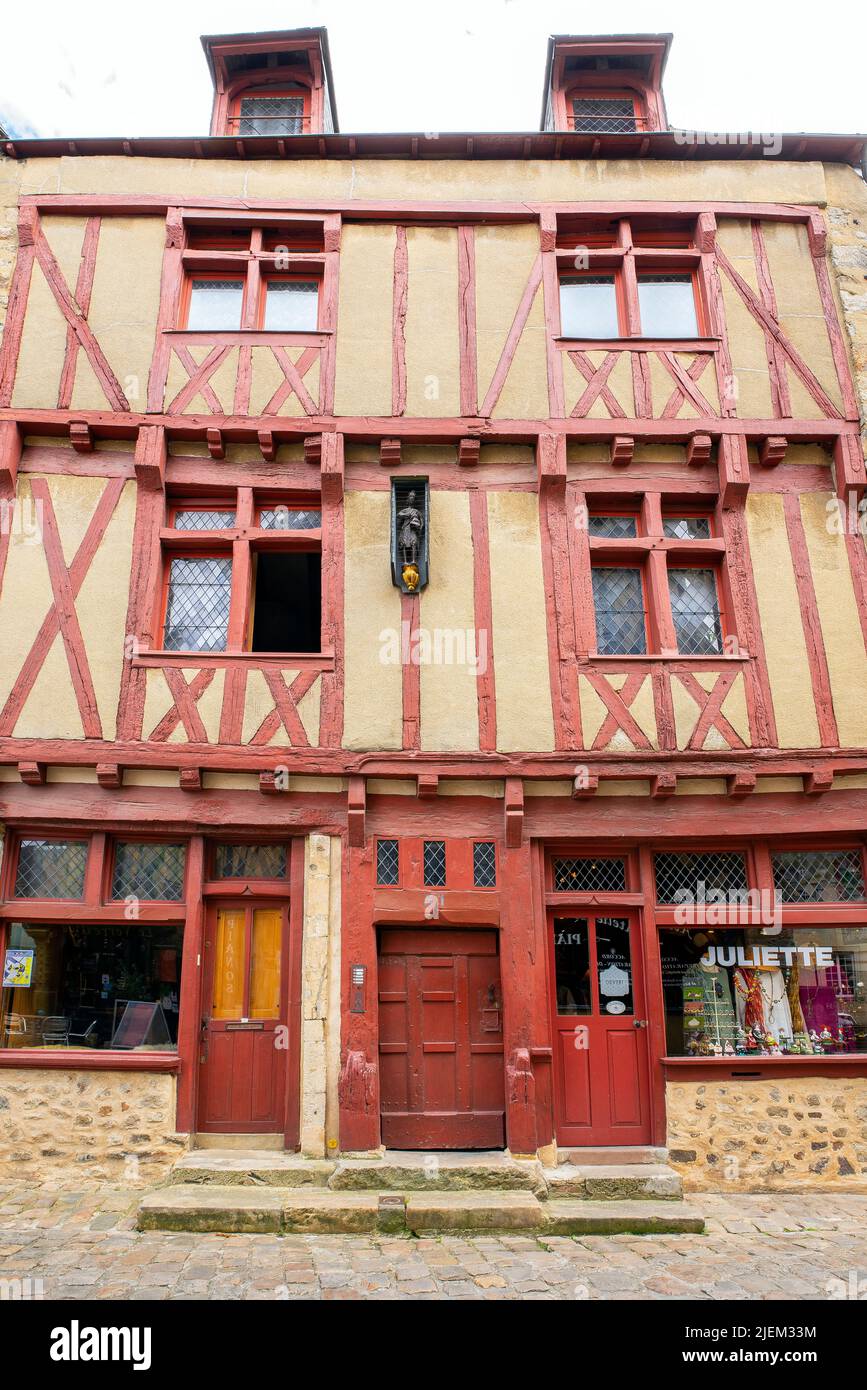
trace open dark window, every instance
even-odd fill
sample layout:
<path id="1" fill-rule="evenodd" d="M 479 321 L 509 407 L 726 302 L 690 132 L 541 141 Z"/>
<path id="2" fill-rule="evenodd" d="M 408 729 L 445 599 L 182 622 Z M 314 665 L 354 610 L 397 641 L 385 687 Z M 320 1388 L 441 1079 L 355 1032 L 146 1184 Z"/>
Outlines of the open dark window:
<path id="1" fill-rule="evenodd" d="M 250 650 L 261 652 L 319 652 L 321 638 L 321 557 L 319 552 L 302 551 L 286 552 L 266 551 L 256 555 L 255 600 Z"/>

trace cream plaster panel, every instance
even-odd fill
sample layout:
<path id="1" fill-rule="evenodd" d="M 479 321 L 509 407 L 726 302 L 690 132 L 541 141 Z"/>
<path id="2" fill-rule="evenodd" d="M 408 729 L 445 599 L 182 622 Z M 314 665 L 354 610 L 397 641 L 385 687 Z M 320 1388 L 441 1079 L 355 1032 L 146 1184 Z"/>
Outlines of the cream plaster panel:
<path id="1" fill-rule="evenodd" d="M 20 409 L 44 409 L 47 404 L 55 406 L 65 353 L 67 326 L 39 265 L 34 263 L 23 331 L 20 345 L 12 404 Z M 107 403 L 103 395 L 100 408 L 105 408 Z"/>
<path id="2" fill-rule="evenodd" d="M 687 747 L 691 736 L 700 715 L 699 705 L 674 673 L 671 680 L 671 691 L 675 722 L 677 748 L 682 749 Z"/>
<path id="3" fill-rule="evenodd" d="M 441 779 L 438 786 L 437 796 L 460 796 L 483 797 L 494 799 L 502 798 L 504 794 L 504 782 L 500 779 L 483 779 Z"/>
<path id="4" fill-rule="evenodd" d="M 727 788 L 725 780 L 720 778 L 679 778 L 675 790 L 675 795 L 687 796 L 692 795 L 721 795 L 726 794 Z"/>
<path id="5" fill-rule="evenodd" d="M 417 785 L 414 780 L 385 778 L 368 778 L 366 784 L 368 795 L 409 796 L 415 797 L 417 793 Z"/>
<path id="6" fill-rule="evenodd" d="M 44 619 L 54 600 L 43 549 L 38 539 L 37 517 L 29 476 L 19 477 L 16 507 L 16 521 L 11 532 L 5 573 L 0 598 L 0 702 L 5 702 Z M 27 620 L 22 622 L 22 614 L 28 615 Z M 62 692 L 58 690 L 58 698 L 63 699 Z"/>
<path id="7" fill-rule="evenodd" d="M 606 717 L 608 712 L 606 707 L 586 677 L 578 675 L 580 708 L 584 747 L 588 749 L 592 747 Z"/>
<path id="8" fill-rule="evenodd" d="M 103 217 L 101 224 L 88 322 L 133 411 L 144 411 L 146 403 L 148 375 L 152 358 L 160 294 L 160 282 L 165 236 L 164 217 Z M 77 375 L 72 402 L 74 408 L 104 408 L 104 396 L 97 383 L 98 397 L 94 398 L 92 390 L 81 391 Z M 84 352 L 78 352 L 78 365 L 85 361 Z M 74 279 L 68 282 L 74 292 Z"/>
<path id="9" fill-rule="evenodd" d="M 600 781 L 596 795 L 602 797 L 646 796 L 650 794 L 650 781 L 646 779 L 625 779 L 621 780 L 609 779 L 604 779 Z"/>
<path id="10" fill-rule="evenodd" d="M 13 731 L 14 736 L 20 738 L 58 738 L 81 739 L 84 734 L 77 703 L 71 682 L 62 637 L 58 634 L 51 646 Z"/>
<path id="11" fill-rule="evenodd" d="M 312 748 L 319 745 L 320 712 L 322 681 L 320 677 L 297 703 L 297 710 L 309 742 Z M 284 677 L 289 684 L 289 673 L 283 672 Z"/>
<path id="12" fill-rule="evenodd" d="M 843 407 L 814 267 L 809 248 L 806 226 L 790 223 L 764 223 L 763 228 L 769 267 L 774 286 L 779 319 L 782 328 L 839 409 Z M 823 412 L 809 396 L 809 417 Z M 795 375 L 790 369 L 789 378 Z"/>
<path id="13" fill-rule="evenodd" d="M 407 414 L 421 416 L 455 416 L 460 414 L 458 302 L 458 234 L 455 228 L 409 227 L 407 231 L 408 283 L 406 325 Z"/>
<path id="14" fill-rule="evenodd" d="M 554 738 L 547 642 L 547 631 L 537 495 L 526 493 L 503 492 L 488 494 L 495 678 L 497 698 L 498 748 L 503 751 L 517 750 L 538 751 L 553 750 Z"/>
<path id="15" fill-rule="evenodd" d="M 525 796 L 537 797 L 548 796 L 571 797 L 573 789 L 573 785 L 571 781 L 560 779 L 547 780 L 543 779 L 529 779 L 524 781 L 523 786 Z"/>
<path id="16" fill-rule="evenodd" d="M 828 526 L 830 494 L 811 493 L 801 495 L 801 510 L 829 673 L 833 703 L 841 746 L 862 748 L 867 744 L 867 663 L 845 540 Z"/>
<path id="17" fill-rule="evenodd" d="M 348 786 L 348 779 L 339 777 L 291 776 L 287 778 L 286 791 L 304 793 L 338 793 L 346 791 Z"/>
<path id="18" fill-rule="evenodd" d="M 45 776 L 46 784 L 56 783 L 61 784 L 88 784 L 97 785 L 98 781 L 95 768 L 71 765 L 56 765 L 47 767 Z"/>
<path id="19" fill-rule="evenodd" d="M 259 791 L 258 773 L 229 773 L 204 771 L 202 777 L 203 789 L 208 790 L 251 791 Z"/>
<path id="20" fill-rule="evenodd" d="M 390 415 L 392 402 L 392 327 L 395 230 L 392 225 L 344 225 L 341 240 L 339 309 L 337 335 L 335 407 L 339 415 Z M 313 189 L 303 196 L 313 196 Z"/>
<path id="21" fill-rule="evenodd" d="M 264 720 L 270 715 L 275 708 L 274 698 L 266 682 L 262 671 L 254 668 L 248 672 L 245 695 L 244 714 L 241 739 L 242 744 L 248 744 L 256 733 Z M 289 740 L 281 722 L 275 734 L 269 739 L 269 745 L 285 745 Z M 288 686 L 298 674 L 298 668 L 281 672 Z"/>
<path id="22" fill-rule="evenodd" d="M 758 777 L 756 784 L 756 793 L 775 793 L 798 792 L 803 791 L 803 778 L 795 776 L 781 776 L 777 777 Z M 867 785 L 867 778 L 864 778 L 864 785 Z M 835 786 L 840 779 L 835 779 Z"/>
<path id="23" fill-rule="evenodd" d="M 750 745 L 752 741 L 751 737 L 745 691 L 744 675 L 739 672 L 721 706 L 721 713 L 730 723 L 745 744 Z"/>
<path id="24" fill-rule="evenodd" d="M 648 675 L 642 683 L 630 707 L 630 712 L 641 730 L 655 749 L 658 745 L 655 712 L 653 697 L 652 680 Z"/>
<path id="25" fill-rule="evenodd" d="M 75 604 L 96 698 L 104 738 L 113 740 L 122 672 L 136 499 L 136 484 L 131 481 L 125 484 L 111 520 L 93 558 Z M 77 546 L 79 533 L 94 511 L 106 485 L 103 479 L 60 477 L 48 480 L 68 564 Z M 69 531 L 76 530 L 76 540 L 72 543 Z"/>
<path id="26" fill-rule="evenodd" d="M 478 227 L 476 234 L 476 292 L 479 402 L 481 407 L 495 372 L 539 250 L 539 235 L 536 225 Z M 500 418 L 547 418 L 548 410 L 543 292 L 541 282 L 494 412 Z"/>
<path id="27" fill-rule="evenodd" d="M 484 634 L 480 634 L 477 652 L 474 607 L 474 557 L 468 492 L 439 491 L 434 487 L 430 494 L 430 581 L 420 598 L 420 623 L 430 645 L 432 659 L 420 665 L 421 748 L 432 751 L 476 750 L 479 746 L 477 671 L 482 662 L 490 659 L 489 648 L 481 649 Z M 438 648 L 443 659 L 436 661 Z"/>
<path id="28" fill-rule="evenodd" d="M 780 747 L 818 747 L 820 740 L 799 603 L 780 495 L 750 493 L 746 507 L 751 559 Z"/>
<path id="29" fill-rule="evenodd" d="M 399 663 L 387 664 L 383 659 L 384 645 L 390 634 L 401 634 L 401 611 L 399 591 L 392 584 L 389 549 L 390 493 L 348 492 L 345 497 L 345 612 L 352 617 L 346 625 L 344 746 L 352 749 L 402 747 L 402 671 Z M 376 698 L 371 701 L 370 692 L 376 691 Z"/>
<path id="30" fill-rule="evenodd" d="M 820 163 L 792 163 L 775 160 L 740 161 L 530 160 L 310 160 L 240 161 L 134 158 L 116 155 L 70 156 L 29 159 L 20 169 L 21 191 L 51 193 L 130 192 L 187 197 L 247 197 L 251 199 L 300 199 L 314 207 L 318 199 L 497 199 L 555 201 L 671 200 L 822 203 L 826 196 L 824 172 Z"/>
<path id="31" fill-rule="evenodd" d="M 123 771 L 123 786 L 148 786 L 177 788 L 179 784 L 178 772 L 170 769 L 148 769 L 128 768 Z"/>

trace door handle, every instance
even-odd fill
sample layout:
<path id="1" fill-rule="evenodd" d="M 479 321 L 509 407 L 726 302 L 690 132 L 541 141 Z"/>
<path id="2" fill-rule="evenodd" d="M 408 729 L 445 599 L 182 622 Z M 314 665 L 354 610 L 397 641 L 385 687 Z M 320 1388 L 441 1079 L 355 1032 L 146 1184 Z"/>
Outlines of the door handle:
<path id="1" fill-rule="evenodd" d="M 633 1027 L 637 1029 L 648 1028 L 648 1021 L 643 1019 L 633 1019 Z"/>

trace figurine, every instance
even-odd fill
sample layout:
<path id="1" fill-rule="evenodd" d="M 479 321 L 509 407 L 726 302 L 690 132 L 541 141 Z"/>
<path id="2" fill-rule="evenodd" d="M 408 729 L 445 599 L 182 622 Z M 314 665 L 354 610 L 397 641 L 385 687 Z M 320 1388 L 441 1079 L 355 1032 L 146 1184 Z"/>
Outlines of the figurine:
<path id="1" fill-rule="evenodd" d="M 735 1051 L 730 1040 L 726 1040 L 723 1050 L 724 1057 L 731 1057 L 735 1056 Z"/>
<path id="2" fill-rule="evenodd" d="M 736 1031 L 735 1046 L 735 1054 L 739 1056 L 745 1055 L 747 1051 L 747 1040 L 746 1035 L 742 1027 L 738 1026 Z"/>
<path id="3" fill-rule="evenodd" d="M 834 1050 L 834 1039 L 826 1024 L 819 1037 L 820 1046 L 822 1051 L 827 1054 Z"/>

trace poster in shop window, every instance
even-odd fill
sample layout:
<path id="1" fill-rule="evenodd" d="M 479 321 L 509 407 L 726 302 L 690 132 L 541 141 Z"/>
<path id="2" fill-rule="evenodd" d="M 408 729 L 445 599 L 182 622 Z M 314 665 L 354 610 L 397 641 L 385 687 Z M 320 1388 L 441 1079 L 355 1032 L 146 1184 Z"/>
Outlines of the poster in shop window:
<path id="1" fill-rule="evenodd" d="M 14 988 L 31 988 L 34 949 L 30 949 L 7 949 L 5 954 L 2 983 L 3 987 Z"/>

